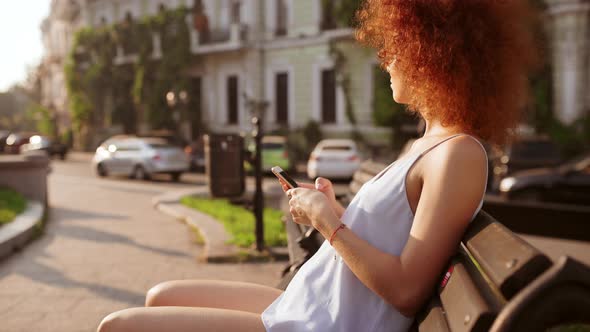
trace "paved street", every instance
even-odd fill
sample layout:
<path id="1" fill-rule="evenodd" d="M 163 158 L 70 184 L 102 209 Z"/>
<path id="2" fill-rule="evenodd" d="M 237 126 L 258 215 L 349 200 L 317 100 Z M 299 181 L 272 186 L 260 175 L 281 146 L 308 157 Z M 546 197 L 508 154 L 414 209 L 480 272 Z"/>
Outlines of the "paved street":
<path id="1" fill-rule="evenodd" d="M 202 176 L 189 175 L 183 178 L 183 183 L 169 183 L 165 177 L 154 182 L 141 182 L 125 179 L 100 179 L 94 176 L 86 156 L 75 155 L 66 162 L 55 161 L 52 165 L 53 171 L 49 178 L 51 213 L 44 235 L 20 252 L 0 262 L 0 332 L 37 331 L 93 331 L 106 314 L 119 309 L 142 305 L 146 290 L 160 281 L 191 278 L 237 280 L 273 285 L 279 281 L 279 274 L 285 263 L 245 264 L 201 264 L 195 259 L 200 253 L 200 247 L 192 243 L 186 226 L 156 211 L 151 204 L 151 198 L 164 192 L 202 184 Z"/>

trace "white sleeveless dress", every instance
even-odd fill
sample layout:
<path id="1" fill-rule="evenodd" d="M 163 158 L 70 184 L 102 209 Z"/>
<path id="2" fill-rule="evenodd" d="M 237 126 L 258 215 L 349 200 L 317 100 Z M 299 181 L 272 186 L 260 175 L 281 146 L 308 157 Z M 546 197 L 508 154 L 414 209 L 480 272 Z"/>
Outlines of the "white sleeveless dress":
<path id="1" fill-rule="evenodd" d="M 261 315 L 264 326 L 268 332 L 300 332 L 307 331 L 330 332 L 378 332 L 407 331 L 412 323 L 414 318 L 406 317 L 363 284 L 351 271 L 336 251 L 326 240 L 315 255 L 304 264 L 292 280 L 283 294 L 276 299 Z M 422 153 L 407 155 L 391 164 L 371 180 L 364 184 L 346 209 L 341 219 L 355 234 L 382 251 L 399 256 L 407 242 L 414 217 L 407 199 L 405 181 L 406 175 L 411 167 L 419 158 L 438 145 L 448 140 L 464 134 L 459 134 L 444 139 Z M 483 198 L 474 215 L 479 211 L 483 202 Z"/>

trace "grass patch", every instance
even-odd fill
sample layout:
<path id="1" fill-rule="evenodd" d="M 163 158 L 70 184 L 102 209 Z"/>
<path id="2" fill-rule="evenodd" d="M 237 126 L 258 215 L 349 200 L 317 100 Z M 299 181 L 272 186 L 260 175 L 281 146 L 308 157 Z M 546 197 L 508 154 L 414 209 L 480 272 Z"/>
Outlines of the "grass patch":
<path id="1" fill-rule="evenodd" d="M 234 205 L 226 200 L 220 199 L 212 199 L 193 197 L 185 197 L 181 199 L 181 203 L 189 207 L 193 208 L 209 215 L 223 223 L 226 230 L 231 234 L 232 238 L 229 242 L 238 246 L 247 248 L 255 243 L 255 219 L 252 212 L 240 206 Z M 282 213 L 281 211 L 269 208 L 265 208 L 263 213 L 264 225 L 264 241 L 267 246 L 283 246 L 287 244 L 287 237 L 283 222 L 281 221 Z"/>
<path id="2" fill-rule="evenodd" d="M 12 221 L 16 216 L 24 211 L 26 207 L 27 203 L 26 199 L 19 193 L 11 189 L 5 188 L 0 188 L 0 226 L 7 223 Z"/>

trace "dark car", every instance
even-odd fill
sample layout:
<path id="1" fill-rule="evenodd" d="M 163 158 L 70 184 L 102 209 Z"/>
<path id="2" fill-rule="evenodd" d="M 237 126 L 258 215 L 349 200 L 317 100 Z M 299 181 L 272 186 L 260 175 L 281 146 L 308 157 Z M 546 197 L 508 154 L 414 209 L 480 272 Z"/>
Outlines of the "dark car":
<path id="1" fill-rule="evenodd" d="M 24 154 L 28 151 L 42 151 L 46 152 L 49 157 L 58 156 L 61 160 L 65 160 L 67 152 L 67 146 L 48 137 L 39 135 L 34 135 L 29 138 L 29 143 L 23 144 L 20 149 Z"/>
<path id="2" fill-rule="evenodd" d="M 13 133 L 8 136 L 6 140 L 5 153 L 12 154 L 19 154 L 21 146 L 29 143 L 29 138 L 37 134 L 33 133 L 22 132 L 20 133 Z"/>
<path id="3" fill-rule="evenodd" d="M 569 162 L 557 167 L 541 168 L 517 172 L 508 177 L 504 178 L 500 183 L 500 194 L 510 200 L 520 200 L 550 202 L 584 205 L 590 205 L 590 152 Z"/>
<path id="4" fill-rule="evenodd" d="M 0 153 L 4 153 L 5 152 L 6 142 L 7 138 L 10 136 L 10 132 L 5 130 L 0 130 Z"/>
<path id="5" fill-rule="evenodd" d="M 185 146 L 184 151 L 190 161 L 190 171 L 205 171 L 205 162 L 204 143 L 203 139 L 199 138 L 198 140 L 192 142 Z"/>
<path id="6" fill-rule="evenodd" d="M 513 143 L 503 151 L 489 151 L 490 159 L 493 166 L 490 170 L 493 174 L 493 189 L 497 191 L 499 183 L 502 179 L 515 173 L 522 170 L 547 167 L 554 167 L 563 162 L 560 150 L 557 145 L 547 138 L 539 137 L 530 137 L 521 139 Z"/>

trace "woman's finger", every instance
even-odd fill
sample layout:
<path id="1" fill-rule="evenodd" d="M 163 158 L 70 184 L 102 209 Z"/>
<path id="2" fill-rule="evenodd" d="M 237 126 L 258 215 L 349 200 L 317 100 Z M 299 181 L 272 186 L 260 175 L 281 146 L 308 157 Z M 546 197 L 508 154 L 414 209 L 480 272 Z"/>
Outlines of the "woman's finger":
<path id="1" fill-rule="evenodd" d="M 297 183 L 299 187 L 309 189 L 315 189 L 315 188 L 314 184 L 306 183 Z"/>

